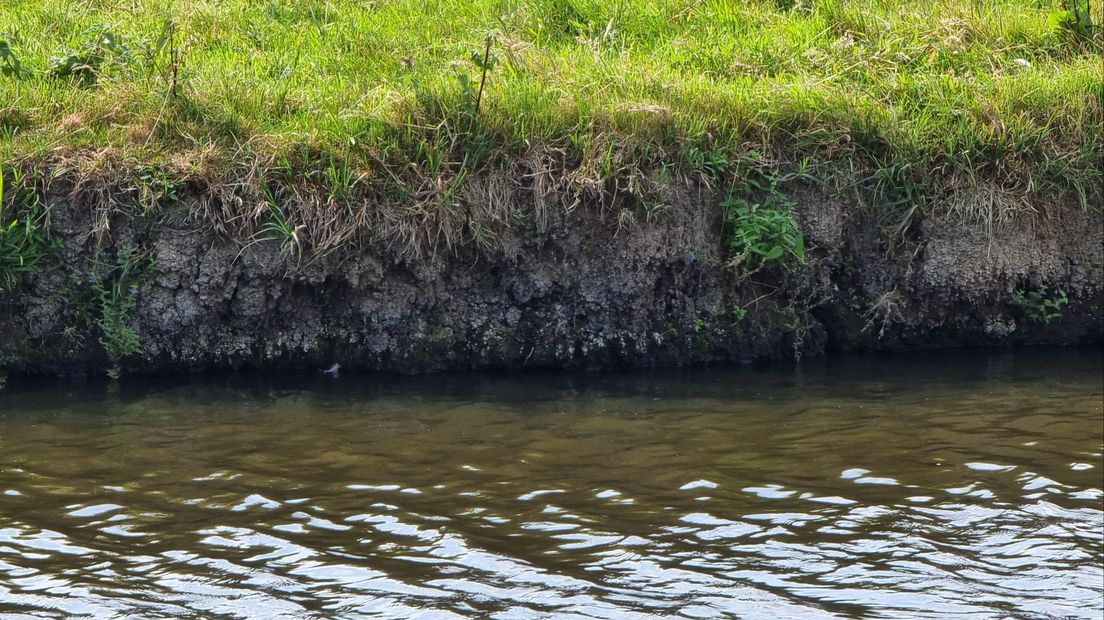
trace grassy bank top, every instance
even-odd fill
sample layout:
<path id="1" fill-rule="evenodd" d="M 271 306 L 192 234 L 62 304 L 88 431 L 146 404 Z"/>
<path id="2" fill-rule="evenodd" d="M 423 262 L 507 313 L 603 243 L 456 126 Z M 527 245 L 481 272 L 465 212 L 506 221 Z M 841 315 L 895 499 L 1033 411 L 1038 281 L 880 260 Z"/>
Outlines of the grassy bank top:
<path id="1" fill-rule="evenodd" d="M 369 178 L 398 180 L 411 168 L 428 178 L 502 168 L 537 148 L 562 153 L 566 165 L 601 179 L 634 170 L 668 167 L 721 179 L 750 158 L 817 162 L 825 171 L 847 171 L 897 187 L 989 184 L 1007 192 L 1055 192 L 1087 202 L 1100 197 L 1104 72 L 1100 0 L 1088 4 L 1096 29 L 1082 23 L 1063 0 L 466 0 L 5 0 L 0 11 L 0 156 L 5 164 L 90 158 L 108 151 L 140 165 L 196 166 L 211 161 L 263 175 L 325 168 L 338 186 Z"/>

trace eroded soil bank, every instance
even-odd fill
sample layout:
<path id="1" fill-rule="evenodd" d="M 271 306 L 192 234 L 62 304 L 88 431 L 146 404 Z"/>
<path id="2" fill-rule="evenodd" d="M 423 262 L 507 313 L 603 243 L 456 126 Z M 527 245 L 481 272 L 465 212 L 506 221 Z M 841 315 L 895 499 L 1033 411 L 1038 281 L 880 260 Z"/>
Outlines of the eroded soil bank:
<path id="1" fill-rule="evenodd" d="M 934 208 L 899 230 L 899 220 L 804 186 L 787 187 L 807 249 L 803 259 L 733 269 L 718 201 L 707 187 L 689 184 L 672 189 L 671 206 L 655 214 L 631 207 L 599 208 L 562 201 L 539 208 L 520 199 L 512 220 L 487 234 L 494 242 L 440 246 L 415 259 L 379 243 L 315 258 L 295 251 L 292 242 L 257 232 L 250 243 L 233 242 L 187 214 L 200 210 L 191 196 L 181 196 L 180 216 L 149 217 L 103 209 L 94 196 L 51 189 L 50 231 L 60 245 L 53 268 L 29 275 L 18 291 L 0 292 L 0 369 L 18 373 L 73 375 L 102 373 L 117 363 L 125 373 L 237 368 L 322 368 L 338 362 L 343 368 L 411 373 L 455 369 L 510 367 L 594 368 L 692 364 L 817 355 L 838 350 L 895 350 L 966 345 L 1067 344 L 1101 340 L 1103 243 L 1101 214 L 1072 205 L 999 225 L 964 218 L 962 209 Z M 119 330 L 137 335 L 136 353 L 111 356 Z M 123 264 L 140 260 L 143 266 L 124 273 Z"/>

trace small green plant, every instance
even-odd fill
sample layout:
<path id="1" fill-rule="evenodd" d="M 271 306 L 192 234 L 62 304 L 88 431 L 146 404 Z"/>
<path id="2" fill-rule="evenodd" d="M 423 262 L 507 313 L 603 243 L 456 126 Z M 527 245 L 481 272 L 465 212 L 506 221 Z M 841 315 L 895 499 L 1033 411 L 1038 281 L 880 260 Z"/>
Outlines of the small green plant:
<path id="1" fill-rule="evenodd" d="M 746 318 L 747 314 L 747 310 L 744 306 L 734 305 L 731 310 L 731 314 L 734 322 L 741 322 Z"/>
<path id="2" fill-rule="evenodd" d="M 845 279 L 850 280 L 854 278 L 856 271 L 855 265 L 853 260 L 849 254 L 843 253 L 838 258 L 828 257 L 828 263 L 838 275 Z"/>
<path id="3" fill-rule="evenodd" d="M 1068 304 L 1068 297 L 1065 291 L 1061 289 L 1057 289 L 1054 294 L 1048 294 L 1047 287 L 1040 287 L 1029 289 L 1018 289 L 1012 293 L 1012 303 L 1023 310 L 1029 319 L 1036 322 L 1042 322 L 1048 324 L 1053 320 L 1061 317 L 1062 308 Z"/>
<path id="4" fill-rule="evenodd" d="M 689 169 L 699 171 L 712 178 L 719 178 L 729 166 L 730 162 L 727 154 L 723 149 L 702 148 L 692 145 L 685 153 L 685 164 Z"/>
<path id="5" fill-rule="evenodd" d="M 475 108 L 474 112 L 478 114 L 480 107 L 481 101 L 486 85 L 487 75 L 491 68 L 496 64 L 496 60 L 491 56 L 491 49 L 493 41 L 493 37 L 489 34 L 485 40 L 485 45 L 482 57 L 477 53 L 473 53 L 471 57 L 473 64 L 481 70 L 481 77 L 479 89 L 475 101 Z"/>
<path id="6" fill-rule="evenodd" d="M 732 256 L 729 262 L 738 266 L 749 266 L 755 269 L 768 264 L 782 264 L 788 255 L 804 263 L 805 251 L 804 240 L 797 223 L 792 214 L 793 203 L 779 191 L 776 178 L 766 186 L 751 179 L 748 183 L 752 191 L 733 192 L 722 203 L 727 243 Z M 763 197 L 757 201 L 750 198 L 748 193 L 757 193 Z"/>
<path id="7" fill-rule="evenodd" d="M 336 203 L 347 203 L 352 193 L 352 189 L 357 179 L 347 160 L 343 159 L 339 161 L 330 160 L 324 171 L 326 185 L 329 190 L 331 200 Z"/>
<path id="8" fill-rule="evenodd" d="M 31 124 L 29 117 L 25 114 L 11 109 L 0 109 L 0 141 L 10 141 L 25 128 Z"/>
<path id="9" fill-rule="evenodd" d="M 706 326 L 706 321 L 701 318 L 695 318 L 692 323 L 694 334 L 701 334 Z"/>
<path id="10" fill-rule="evenodd" d="M 146 211 L 151 211 L 159 206 L 175 203 L 180 200 L 179 192 L 181 185 L 173 179 L 165 168 L 159 165 L 155 165 L 144 168 L 138 175 L 138 182 L 139 202 Z"/>
<path id="11" fill-rule="evenodd" d="M 1064 0 L 1065 9 L 1051 12 L 1048 17 L 1048 23 L 1054 30 L 1064 30 L 1072 33 L 1075 37 L 1085 40 L 1092 38 L 1094 30 L 1094 25 L 1091 17 L 1089 0 Z"/>
<path id="12" fill-rule="evenodd" d="M 78 51 L 56 56 L 50 60 L 48 75 L 56 78 L 71 79 L 84 86 L 91 86 L 95 84 L 105 65 L 112 63 L 124 63 L 129 57 L 129 52 L 116 35 L 105 29 L 97 29 L 89 32 L 86 42 L 81 45 Z"/>
<path id="13" fill-rule="evenodd" d="M 424 162 L 426 172 L 432 176 L 438 176 L 444 167 L 447 159 L 447 149 L 436 142 L 422 139 L 418 144 L 416 149 L 415 158 L 415 162 Z"/>
<path id="14" fill-rule="evenodd" d="M 488 73 L 497 63 L 491 52 L 494 39 L 492 35 L 488 35 L 485 40 L 484 49 L 480 52 L 471 52 L 470 61 L 481 73 L 477 89 L 475 83 L 465 70 L 458 68 L 455 74 L 461 88 L 463 111 L 468 117 L 474 117 L 478 115 L 481 106 L 481 102 L 486 86 Z"/>
<path id="15" fill-rule="evenodd" d="M 121 371 L 120 365 L 123 358 L 139 353 L 141 349 L 140 338 L 131 325 L 132 313 L 136 305 L 140 286 L 152 274 L 154 262 L 147 252 L 143 252 L 132 246 L 125 246 L 114 261 L 101 264 L 89 275 L 97 303 L 99 315 L 95 322 L 101 333 L 100 343 L 113 366 L 108 373 L 111 378 L 118 378 Z"/>
<path id="16" fill-rule="evenodd" d="M 19 78 L 25 73 L 19 58 L 12 49 L 9 41 L 5 38 L 0 37 L 0 75 Z"/>
<path id="17" fill-rule="evenodd" d="M 530 232 L 537 232 L 538 227 L 529 213 L 518 207 L 515 207 L 511 213 L 511 219 L 514 227 L 518 229 Z"/>
<path id="18" fill-rule="evenodd" d="M 0 173 L 0 290 L 13 291 L 18 287 L 24 275 L 38 271 L 48 266 L 50 256 L 56 252 L 58 243 L 51 238 L 47 229 L 47 220 L 48 210 L 41 205 L 38 194 L 32 191 L 12 191 L 11 203 L 20 203 L 25 217 L 13 219 L 5 224 L 4 209 L 4 178 Z M 18 173 L 16 173 L 16 186 L 18 186 Z"/>
<path id="19" fill-rule="evenodd" d="M 167 97 L 172 100 L 176 100 L 179 96 L 180 71 L 183 60 L 183 56 L 177 41 L 177 25 L 171 16 L 165 19 L 160 33 L 150 46 L 145 49 L 145 63 L 147 67 L 147 80 L 158 73 L 166 85 Z"/>

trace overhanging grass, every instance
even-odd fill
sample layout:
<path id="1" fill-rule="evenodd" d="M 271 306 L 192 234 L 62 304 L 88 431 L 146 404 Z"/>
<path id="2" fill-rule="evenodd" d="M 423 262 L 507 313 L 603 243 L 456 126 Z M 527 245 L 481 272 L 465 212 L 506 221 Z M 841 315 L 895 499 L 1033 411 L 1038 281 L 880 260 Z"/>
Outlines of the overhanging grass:
<path id="1" fill-rule="evenodd" d="M 367 193 L 423 208 L 450 208 L 465 179 L 506 171 L 536 152 L 586 187 L 623 184 L 661 170 L 700 176 L 715 184 L 732 184 L 745 165 L 783 165 L 809 158 L 821 178 L 858 189 L 859 198 L 887 205 L 985 187 L 1024 200 L 1101 204 L 1104 78 L 1099 28 L 1094 41 L 1079 40 L 1047 19 L 1060 0 L 921 0 L 906 3 L 883 0 L 612 0 L 194 0 L 126 2 L 103 0 L 7 0 L 0 16 L 0 32 L 24 68 L 20 75 L 0 76 L 0 158 L 6 161 L 78 168 L 86 180 L 113 166 L 94 161 L 105 153 L 137 170 L 160 165 L 175 175 L 211 176 L 229 184 L 312 179 L 332 193 L 376 183 Z M 50 76 L 52 59 L 83 50 L 110 32 L 126 52 L 106 51 L 101 65 L 84 82 Z M 178 99 L 170 97 L 169 52 L 156 44 L 170 21 L 181 56 Z M 472 55 L 480 54 L 489 35 L 495 60 L 477 113 L 472 102 L 481 77 Z M 1094 0 L 1093 13 L 1099 23 L 1104 7 Z"/>

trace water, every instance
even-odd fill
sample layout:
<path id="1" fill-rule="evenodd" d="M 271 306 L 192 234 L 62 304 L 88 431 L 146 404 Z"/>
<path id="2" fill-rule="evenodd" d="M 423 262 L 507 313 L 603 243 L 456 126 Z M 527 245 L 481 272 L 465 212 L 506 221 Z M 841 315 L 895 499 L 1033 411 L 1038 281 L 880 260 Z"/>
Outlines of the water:
<path id="1" fill-rule="evenodd" d="M 1008 353 L 854 358 L 772 370 L 730 369 L 617 374 L 477 375 L 422 377 L 228 377 L 170 381 L 32 385 L 13 381 L 0 395 L 0 612 L 6 617 L 158 617 L 259 618 L 383 617 L 618 618 L 651 617 L 830 618 L 1099 618 L 1104 594 L 1102 476 L 1104 373 L 1099 349 Z"/>

